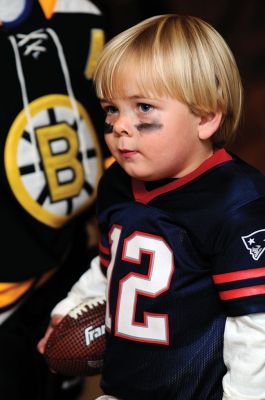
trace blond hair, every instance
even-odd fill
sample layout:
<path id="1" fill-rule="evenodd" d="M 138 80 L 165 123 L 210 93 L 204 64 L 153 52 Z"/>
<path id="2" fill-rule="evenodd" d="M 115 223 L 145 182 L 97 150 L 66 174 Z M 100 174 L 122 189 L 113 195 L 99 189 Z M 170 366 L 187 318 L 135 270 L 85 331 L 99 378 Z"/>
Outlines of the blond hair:
<path id="1" fill-rule="evenodd" d="M 196 17 L 169 14 L 149 18 L 126 30 L 109 41 L 100 56 L 95 70 L 94 77 L 98 98 L 110 99 L 123 96 L 123 80 L 131 78 L 125 74 L 128 67 L 133 66 L 137 73 L 137 83 L 143 97 L 154 96 L 175 98 L 188 105 L 191 111 L 198 115 L 204 115 L 220 110 L 223 115 L 222 121 L 218 130 L 213 137 L 213 143 L 222 145 L 232 140 L 240 119 L 242 104 L 242 85 L 236 62 L 230 49 L 222 37 L 211 25 Z"/>

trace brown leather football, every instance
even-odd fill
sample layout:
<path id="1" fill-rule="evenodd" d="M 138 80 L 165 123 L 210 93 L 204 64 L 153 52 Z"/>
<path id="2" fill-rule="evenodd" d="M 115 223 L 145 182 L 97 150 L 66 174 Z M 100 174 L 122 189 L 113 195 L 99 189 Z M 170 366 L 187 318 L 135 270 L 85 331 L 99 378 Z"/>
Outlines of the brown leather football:
<path id="1" fill-rule="evenodd" d="M 70 311 L 55 328 L 49 338 L 45 349 L 44 356 L 51 370 L 64 375 L 77 376 L 87 376 L 96 374 L 100 372 L 102 366 L 105 347 L 105 322 L 106 300 L 104 297 L 87 300 Z"/>

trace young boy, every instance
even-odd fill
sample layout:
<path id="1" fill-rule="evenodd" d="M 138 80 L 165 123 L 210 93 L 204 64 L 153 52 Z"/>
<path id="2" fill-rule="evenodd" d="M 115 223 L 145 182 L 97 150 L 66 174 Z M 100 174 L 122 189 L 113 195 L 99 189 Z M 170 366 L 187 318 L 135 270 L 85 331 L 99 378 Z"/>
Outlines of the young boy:
<path id="1" fill-rule="evenodd" d="M 265 176 L 227 152 L 224 147 L 234 136 L 240 118 L 242 99 L 241 82 L 234 58 L 225 42 L 213 28 L 198 18 L 174 15 L 164 15 L 148 19 L 118 35 L 108 43 L 98 62 L 94 77 L 98 96 L 106 113 L 105 140 L 116 161 L 106 172 L 100 183 L 98 193 L 98 215 L 101 234 L 100 253 L 101 271 L 95 263 L 74 287 L 68 297 L 54 311 L 52 315 L 63 314 L 85 297 L 93 297 L 103 291 L 106 282 L 107 308 L 106 318 L 107 342 L 101 385 L 105 395 L 124 400 L 257 400 L 265 399 Z"/>

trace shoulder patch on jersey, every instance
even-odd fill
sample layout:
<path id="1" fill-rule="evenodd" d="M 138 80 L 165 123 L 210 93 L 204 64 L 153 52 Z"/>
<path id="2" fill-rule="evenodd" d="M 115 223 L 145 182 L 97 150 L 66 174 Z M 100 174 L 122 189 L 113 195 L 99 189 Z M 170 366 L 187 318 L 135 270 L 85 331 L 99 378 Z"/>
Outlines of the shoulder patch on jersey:
<path id="1" fill-rule="evenodd" d="M 241 238 L 245 246 L 254 260 L 258 260 L 261 256 L 265 250 L 265 229 L 261 229 L 261 230 L 256 231 L 246 236 L 242 236 Z"/>
<path id="2" fill-rule="evenodd" d="M 101 14 L 101 11 L 91 2 L 87 0 L 57 0 L 57 2 L 55 6 L 54 12 L 62 12 L 69 13 L 76 12 L 92 14 L 99 15 Z"/>

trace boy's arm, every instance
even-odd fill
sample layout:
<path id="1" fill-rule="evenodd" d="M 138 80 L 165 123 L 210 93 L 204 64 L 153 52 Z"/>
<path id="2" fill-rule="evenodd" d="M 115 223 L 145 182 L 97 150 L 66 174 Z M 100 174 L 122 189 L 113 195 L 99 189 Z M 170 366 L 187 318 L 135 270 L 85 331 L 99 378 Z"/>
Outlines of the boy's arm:
<path id="1" fill-rule="evenodd" d="M 73 308 L 78 305 L 86 299 L 104 296 L 106 288 L 106 278 L 101 270 L 99 261 L 99 257 L 95 257 L 91 262 L 91 266 L 72 287 L 66 298 L 62 300 L 56 305 L 52 311 L 50 323 L 43 337 L 38 343 L 37 347 L 40 353 L 43 354 L 48 340 L 55 327 L 56 327 L 67 313 Z"/>
<path id="2" fill-rule="evenodd" d="M 106 283 L 106 278 L 101 270 L 99 261 L 99 257 L 97 255 L 91 262 L 90 268 L 87 270 L 73 286 L 69 292 L 66 298 L 62 300 L 56 305 L 52 311 L 51 315 L 65 315 L 73 308 L 79 304 L 86 299 L 91 298 L 99 297 L 105 295 Z"/>
<path id="3" fill-rule="evenodd" d="M 224 391 L 223 400 L 265 400 L 265 312 L 237 317 L 228 317 L 226 324 L 224 336 L 224 360 L 228 370 L 223 380 L 223 389 Z"/>

